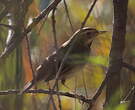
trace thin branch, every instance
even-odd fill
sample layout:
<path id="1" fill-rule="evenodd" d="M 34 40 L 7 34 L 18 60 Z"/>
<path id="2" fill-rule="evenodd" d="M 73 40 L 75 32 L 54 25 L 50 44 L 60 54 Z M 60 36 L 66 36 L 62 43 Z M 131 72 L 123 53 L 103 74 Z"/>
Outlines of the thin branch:
<path id="1" fill-rule="evenodd" d="M 48 94 L 50 95 L 48 102 L 47 106 L 48 104 L 47 109 L 48 110 L 49 108 L 50 102 L 52 102 L 53 108 L 55 110 L 57 110 L 57 108 L 52 94 Z M 49 81 L 47 84 L 49 87 L 49 91 L 51 91 L 51 87 Z"/>
<path id="2" fill-rule="evenodd" d="M 58 48 L 57 40 L 56 31 L 56 25 L 55 14 L 56 8 L 54 8 L 52 12 L 52 21 L 53 35 L 55 48 L 56 52 Z M 58 96 L 59 108 L 61 110 L 62 110 L 62 106 L 60 97 L 61 96 L 57 95 Z M 56 60 L 57 61 L 55 67 L 56 65 L 56 70 L 58 70 L 58 61 Z M 57 84 L 57 91 L 59 91 L 58 82 Z M 58 80 L 57 78 L 56 80 Z M 57 57 L 56 56 L 56 58 L 57 58 Z M 53 89 L 52 88 L 52 90 L 53 90 Z"/>
<path id="3" fill-rule="evenodd" d="M 18 39 L 13 42 L 9 47 L 4 50 L 4 51 L 0 56 L 0 60 L 4 60 L 15 48 L 19 45 L 22 40 L 26 35 L 27 34 L 38 24 L 41 20 L 49 14 L 52 9 L 56 8 L 56 7 L 60 2 L 62 0 L 54 0 L 48 7 L 41 12 L 38 16 L 33 19 L 32 23 L 30 23 L 27 27 L 22 33 L 19 38 L 17 37 Z M 16 36 L 12 36 L 15 37 L 16 37 Z M 15 33 L 14 35 L 16 35 Z"/>
<path id="4" fill-rule="evenodd" d="M 52 23 L 53 31 L 54 41 L 56 50 L 57 52 L 57 43 L 56 34 L 55 21 L 56 23 L 55 18 L 55 11 L 57 6 L 53 9 L 52 16 Z M 63 64 L 62 63 L 64 62 L 61 63 L 62 65 L 60 65 L 59 69 L 58 66 L 58 62 L 56 62 L 56 71 L 58 69 L 57 74 L 56 72 L 55 82 L 52 89 L 53 91 L 58 84 L 58 80 L 61 70 L 63 66 Z M 56 57 L 57 59 L 57 56 Z M 64 55 L 64 57 L 65 57 L 65 56 Z M 63 57 L 63 59 L 64 59 L 64 58 Z"/>
<path id="5" fill-rule="evenodd" d="M 56 8 L 54 8 L 52 12 L 52 26 L 53 34 L 54 42 L 55 50 L 59 49 L 58 48 L 58 46 L 56 34 L 56 28 L 55 23 L 56 25 L 55 14 Z"/>
<path id="6" fill-rule="evenodd" d="M 135 66 L 131 65 L 127 63 L 123 62 L 122 65 L 124 67 L 134 72 L 135 72 Z"/>
<path id="7" fill-rule="evenodd" d="M 96 93 L 92 99 L 95 101 L 96 101 L 98 97 L 99 97 L 102 92 L 103 88 L 105 87 L 108 76 L 107 74 L 106 76 L 99 88 Z"/>
<path id="8" fill-rule="evenodd" d="M 50 11 L 57 7 L 57 5 L 62 1 L 60 0 L 54 0 L 49 6 L 40 13 L 40 15 L 39 15 L 33 19 L 33 21 L 28 27 L 28 29 L 29 27 L 28 32 L 30 28 L 30 32 L 32 28 L 30 27 L 34 25 L 34 26 L 38 24 L 36 23 L 38 23 L 46 16 L 50 13 Z"/>
<path id="9" fill-rule="evenodd" d="M 69 13 L 68 8 L 66 1 L 67 0 L 64 0 L 64 4 L 66 13 L 70 24 L 71 29 L 72 33 L 74 30 L 71 20 Z"/>
<path id="10" fill-rule="evenodd" d="M 91 103 L 92 101 L 93 100 L 83 97 L 85 96 L 70 93 L 68 92 L 64 92 L 54 91 L 50 90 L 52 91 L 40 89 L 35 89 L 37 90 L 29 90 L 25 92 L 25 94 L 32 93 L 36 93 L 49 94 L 57 95 L 64 96 L 72 98 L 75 98 L 82 101 L 87 103 Z M 7 95 L 14 94 L 18 94 L 21 92 L 18 90 L 7 90 L 3 91 L 0 91 L 0 95 Z"/>
<path id="11" fill-rule="evenodd" d="M 135 91 L 134 87 L 132 91 L 131 89 L 131 93 L 128 95 L 132 95 L 128 97 L 130 97 L 130 103 L 127 109 L 128 110 L 135 110 L 135 93 L 134 89 Z M 126 102 L 126 101 L 125 100 L 125 102 Z"/>
<path id="12" fill-rule="evenodd" d="M 40 26 L 38 31 L 37 33 L 40 37 L 40 32 L 41 32 L 46 22 L 47 18 L 46 16 L 41 24 L 41 26 Z"/>
<path id="13" fill-rule="evenodd" d="M 29 25 L 28 26 L 26 30 L 25 29 L 25 33 L 29 33 L 32 29 L 33 28 L 45 17 L 50 13 L 50 11 L 54 9 L 55 7 L 56 9 L 56 6 L 62 1 L 60 0 L 54 0 L 49 6 L 40 13 L 37 17 L 33 18 L 33 22 Z"/>
<path id="14" fill-rule="evenodd" d="M 1 24 L 0 25 L 1 26 L 14 30 L 15 30 L 14 26 L 13 25 Z"/>
<path id="15" fill-rule="evenodd" d="M 59 104 L 59 109 L 62 110 L 62 105 L 60 95 L 57 95 Z M 57 83 L 57 91 L 59 91 L 59 85 Z"/>
<path id="16" fill-rule="evenodd" d="M 58 83 L 58 79 L 64 65 L 65 61 L 67 58 L 70 52 L 71 51 L 76 40 L 75 38 L 73 42 L 72 43 L 72 44 L 67 51 L 64 56 L 62 60 L 57 73 L 56 72 L 55 82 L 52 89 L 56 89 L 55 88 Z"/>
<path id="17" fill-rule="evenodd" d="M 124 97 L 121 102 L 121 103 L 127 101 L 131 98 L 135 91 L 135 86 L 133 86 L 126 95 L 125 97 L 124 95 Z"/>
<path id="18" fill-rule="evenodd" d="M 81 27 L 82 29 L 85 25 L 93 9 L 97 1 L 98 0 L 94 0 L 94 1 L 89 10 L 85 18 L 82 23 Z"/>
<path id="19" fill-rule="evenodd" d="M 106 84 L 107 80 L 109 76 L 109 75 L 108 73 L 102 83 L 98 89 L 96 93 L 93 97 L 92 100 L 92 102 L 89 106 L 88 110 L 92 110 L 91 109 L 98 98 L 101 94 Z"/>
<path id="20" fill-rule="evenodd" d="M 52 17 L 52 21 L 53 35 L 55 48 L 56 52 L 58 48 L 57 44 L 56 31 L 55 22 L 56 24 L 55 15 L 56 7 L 54 10 L 53 8 Z M 55 67 L 56 65 L 56 70 L 59 70 L 58 69 L 58 62 L 56 62 L 56 63 Z M 57 81 L 58 83 L 58 78 L 56 78 L 57 82 L 56 80 L 54 85 L 58 85 Z M 51 89 L 54 90 L 56 88 L 54 87 Z M 57 59 L 57 56 L 56 57 Z M 57 61 L 57 60 L 56 59 L 56 61 Z M 56 71 L 56 72 L 57 72 L 57 71 Z"/>

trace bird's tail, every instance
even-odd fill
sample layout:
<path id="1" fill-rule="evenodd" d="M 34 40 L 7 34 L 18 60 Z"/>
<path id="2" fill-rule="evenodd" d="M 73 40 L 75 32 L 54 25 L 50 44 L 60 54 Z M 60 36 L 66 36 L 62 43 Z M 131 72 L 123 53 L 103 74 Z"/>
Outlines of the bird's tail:
<path id="1" fill-rule="evenodd" d="M 33 80 L 32 80 L 27 83 L 26 84 L 23 89 L 24 90 L 20 91 L 19 95 L 20 94 L 21 95 L 28 90 L 33 86 L 35 81 Z"/>

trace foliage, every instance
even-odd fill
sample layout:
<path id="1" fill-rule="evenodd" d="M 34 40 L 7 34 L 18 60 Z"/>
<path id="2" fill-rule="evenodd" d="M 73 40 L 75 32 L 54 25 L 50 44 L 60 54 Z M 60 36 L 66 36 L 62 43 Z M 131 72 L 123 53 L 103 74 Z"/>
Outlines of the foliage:
<path id="1" fill-rule="evenodd" d="M 70 89 L 67 88 L 60 84 L 60 90 L 65 91 L 75 91 L 75 92 L 89 97 L 93 96 L 96 90 L 100 85 L 105 75 L 108 65 L 108 58 L 110 49 L 111 41 L 112 19 L 112 7 L 108 7 L 112 5 L 111 1 L 105 0 L 99 0 L 91 15 L 88 20 L 86 25 L 90 27 L 94 27 L 101 30 L 110 30 L 107 34 L 100 36 L 96 38 L 92 45 L 91 53 L 91 57 L 86 60 L 90 63 L 85 66 L 81 72 L 76 75 L 78 79 L 72 78 L 67 80 L 66 84 Z M 28 54 L 26 40 L 24 40 L 19 48 L 19 52 L 15 51 L 6 59 L 6 62 L 2 62 L 0 69 L 0 90 L 14 89 L 18 89 L 23 88 L 23 85 L 28 81 L 32 79 L 32 72 Z M 43 59 L 55 50 L 52 28 L 51 14 L 49 14 L 48 18 L 39 23 L 32 31 L 29 36 L 30 44 L 30 48 L 33 67 L 35 72 L 36 67 L 43 61 Z M 38 94 L 32 95 L 34 94 L 29 94 L 22 97 L 18 96 L 0 96 L 0 110 L 17 110 L 17 106 L 21 104 L 22 110 L 40 110 L 45 109 L 48 105 L 48 95 Z M 56 18 L 56 30 L 58 46 L 65 42 L 69 38 L 70 38 L 73 33 L 70 26 L 63 2 L 61 2 L 57 7 L 55 16 Z M 67 0 L 67 4 L 73 27 L 74 27 L 74 32 L 79 28 L 87 13 L 90 5 L 89 0 Z M 134 0 L 130 0 L 129 7 L 129 13 L 127 30 L 126 43 L 125 60 L 129 60 L 132 63 L 134 63 L 134 59 L 135 51 L 134 47 L 135 42 L 135 38 L 133 38 L 134 34 L 134 6 L 135 2 Z M 38 15 L 43 8 L 46 8 L 50 0 L 34 0 L 30 6 L 27 15 L 25 22 L 25 26 L 34 17 Z M 81 110 L 83 105 L 83 109 L 88 107 L 80 103 L 77 99 L 72 99 L 61 97 L 62 105 L 63 110 Z M 8 33 L 7 28 L 0 26 L 0 52 L 2 52 L 6 44 L 5 44 Z M 47 84 L 40 83 L 37 85 L 39 89 L 40 88 L 48 89 Z M 126 110 L 125 105 L 121 105 L 116 108 L 116 110 Z M 0 22 L 6 24 L 8 23 L 7 16 Z M 98 101 L 95 108 L 100 110 L 101 105 Z M 0 12 L 2 12 L 3 8 L 0 3 Z M 125 87 L 121 88 L 125 94 Z M 57 105 L 58 106 L 57 96 L 55 97 Z M 130 80 L 133 77 L 128 76 Z M 87 86 L 85 91 L 84 86 Z M 105 98 L 103 95 L 102 100 Z M 17 103 L 18 100 L 22 100 L 20 101 Z M 47 2 L 44 4 L 42 3 Z M 128 82 L 132 83 L 131 81 Z"/>

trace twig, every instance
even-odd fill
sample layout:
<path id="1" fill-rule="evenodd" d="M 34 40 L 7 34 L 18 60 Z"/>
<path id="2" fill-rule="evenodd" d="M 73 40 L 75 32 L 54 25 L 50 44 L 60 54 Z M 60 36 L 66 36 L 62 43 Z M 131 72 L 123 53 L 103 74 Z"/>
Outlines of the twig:
<path id="1" fill-rule="evenodd" d="M 57 110 L 55 102 L 52 94 L 48 94 L 50 95 L 48 102 L 47 106 L 48 104 L 47 109 L 48 110 L 49 108 L 50 102 L 52 102 L 53 108 L 55 110 Z M 49 87 L 49 91 L 51 91 L 51 87 L 49 81 L 47 84 Z"/>
<path id="2" fill-rule="evenodd" d="M 40 26 L 38 31 L 37 33 L 40 37 L 40 33 L 44 26 L 46 22 L 47 17 L 46 16 L 41 24 L 41 26 Z"/>
<path id="3" fill-rule="evenodd" d="M 52 23 L 53 31 L 54 43 L 57 51 L 57 42 L 56 35 L 55 24 L 55 20 L 54 15 L 56 7 L 55 9 L 54 7 L 52 14 Z M 52 95 L 51 93 L 48 101 L 48 106 L 51 100 L 53 105 L 54 110 L 57 110 L 54 100 L 53 96 Z M 45 23 L 45 21 L 47 18 L 46 16 L 45 19 L 41 27 L 40 26 L 39 34 L 42 28 Z M 48 81 L 49 90 L 52 90 L 49 83 Z M 49 105 L 47 108 L 49 109 Z"/>
<path id="4" fill-rule="evenodd" d="M 25 94 L 28 93 L 26 94 L 31 93 L 37 93 L 48 94 L 59 95 L 68 97 L 73 98 L 77 98 L 77 99 L 87 103 L 91 103 L 91 99 L 85 98 L 84 96 L 70 93 L 68 92 L 64 92 L 54 91 L 50 90 L 52 91 L 40 89 L 35 89 L 37 90 L 29 90 L 25 92 Z M 0 95 L 4 95 L 17 94 L 21 92 L 18 90 L 6 90 L 4 91 L 0 91 Z"/>
<path id="5" fill-rule="evenodd" d="M 68 56 L 73 47 L 74 44 L 76 40 L 75 38 L 73 42 L 72 43 L 72 44 L 67 51 L 64 56 L 62 60 L 57 73 L 56 72 L 55 82 L 52 89 L 55 89 L 56 85 L 57 85 L 59 76 L 61 72 L 66 59 L 67 59 Z"/>
<path id="6" fill-rule="evenodd" d="M 82 29 L 85 25 L 93 9 L 97 1 L 98 0 L 94 0 L 94 1 L 89 10 L 85 18 L 82 23 L 81 28 Z"/>
<path id="7" fill-rule="evenodd" d="M 135 72 L 135 67 L 134 66 L 124 62 L 122 62 L 122 66 L 134 72 Z"/>
<path id="8" fill-rule="evenodd" d="M 55 44 L 55 49 L 57 52 L 58 46 L 57 47 L 56 28 L 55 28 L 55 23 L 57 22 L 55 21 L 55 11 L 56 11 L 56 8 L 57 6 L 53 9 L 53 12 L 52 12 L 52 28 L 53 28 L 54 45 Z M 58 85 L 58 78 L 61 71 L 61 69 L 59 73 L 56 71 L 57 73 L 56 73 L 55 82 L 53 87 L 52 90 L 54 90 L 56 85 Z M 58 69 L 58 62 L 56 62 L 56 65 L 55 66 L 56 66 L 56 70 L 58 70 L 59 71 L 59 69 Z M 57 59 L 57 56 L 56 56 Z M 57 61 L 57 60 L 56 60 Z M 58 75 L 57 75 L 58 74 Z"/>
<path id="9" fill-rule="evenodd" d="M 58 96 L 59 108 L 61 110 L 62 110 L 62 105 L 60 95 L 56 95 Z M 58 88 L 59 85 L 57 83 L 57 91 L 59 91 L 59 86 Z"/>
<path id="10" fill-rule="evenodd" d="M 45 17 L 50 13 L 50 11 L 54 9 L 55 7 L 56 9 L 56 6 L 62 1 L 60 0 L 54 0 L 49 6 L 40 13 L 37 17 L 33 18 L 33 22 L 29 25 L 28 26 L 25 31 L 27 33 L 29 33 L 32 29 L 33 28 Z"/>
<path id="11" fill-rule="evenodd" d="M 133 86 L 126 95 L 122 100 L 121 102 L 125 102 L 126 101 L 130 98 L 131 98 L 131 97 L 135 91 L 135 86 Z"/>
<path id="12" fill-rule="evenodd" d="M 62 0 L 54 0 L 48 7 L 41 12 L 38 16 L 33 19 L 32 23 L 30 23 L 27 27 L 22 33 L 19 38 L 8 47 L 0 56 L 0 60 L 3 59 L 4 60 L 17 46 L 18 45 L 19 45 L 22 40 L 26 35 L 27 34 L 40 22 L 43 18 L 49 14 L 51 10 L 55 8 L 60 2 Z M 17 36 L 12 36 L 15 37 Z M 15 33 L 14 35 L 16 35 Z"/>
<path id="13" fill-rule="evenodd" d="M 54 0 L 49 6 L 40 13 L 40 15 L 39 15 L 33 19 L 33 21 L 29 26 L 29 27 L 31 31 L 31 27 L 33 24 L 34 26 L 37 25 L 37 23 L 39 23 L 43 18 L 49 14 L 49 12 L 55 8 L 56 8 L 56 7 L 60 2 L 62 0 Z M 35 24 L 36 25 L 34 25 L 34 24 Z M 28 28 L 28 30 L 29 30 L 29 29 Z"/>
<path id="14" fill-rule="evenodd" d="M 90 109 L 92 108 L 94 103 L 96 102 L 97 98 L 101 95 L 102 91 L 106 84 L 107 80 L 109 76 L 109 74 L 108 72 L 105 78 L 99 88 L 96 93 L 92 99 L 92 102 L 89 106 L 88 110 L 92 110 Z"/>
<path id="15" fill-rule="evenodd" d="M 52 12 L 52 23 L 53 33 L 54 43 L 55 47 L 55 51 L 57 51 L 58 47 L 56 33 L 56 28 L 55 24 L 56 26 L 55 14 L 56 8 L 54 8 Z M 58 96 L 59 108 L 61 110 L 62 110 L 61 100 L 59 95 L 56 96 Z M 55 67 L 56 65 L 56 70 L 58 70 L 58 61 L 56 60 L 57 61 Z M 57 84 L 57 91 L 59 91 L 58 82 Z M 58 80 L 57 78 L 56 80 Z M 54 90 L 53 88 L 52 90 Z M 57 59 L 57 56 L 56 57 Z"/>
<path id="16" fill-rule="evenodd" d="M 74 30 L 71 20 L 69 13 L 68 8 L 66 1 L 67 0 L 64 0 L 64 4 L 66 13 L 71 27 L 71 31 L 73 32 Z"/>
<path id="17" fill-rule="evenodd" d="M 54 8 L 52 12 L 52 28 L 53 32 L 54 44 L 56 52 L 58 48 L 57 38 L 56 36 L 56 32 L 55 23 L 56 25 L 55 14 L 56 8 Z"/>
<path id="18" fill-rule="evenodd" d="M 0 25 L 1 26 L 14 30 L 15 30 L 14 26 L 13 25 L 1 24 Z"/>

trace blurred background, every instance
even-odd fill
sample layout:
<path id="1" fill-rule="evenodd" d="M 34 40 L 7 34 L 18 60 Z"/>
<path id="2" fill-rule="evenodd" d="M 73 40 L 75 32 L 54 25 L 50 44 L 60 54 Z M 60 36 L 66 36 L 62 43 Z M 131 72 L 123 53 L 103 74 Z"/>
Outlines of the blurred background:
<path id="1" fill-rule="evenodd" d="M 96 38 L 92 45 L 91 54 L 90 58 L 88 59 L 89 63 L 76 75 L 78 76 L 67 80 L 66 84 L 68 88 L 60 84 L 60 91 L 70 92 L 80 94 L 90 98 L 93 96 L 100 85 L 105 76 L 107 70 L 109 58 L 109 53 L 111 45 L 111 39 L 113 23 L 113 5 L 112 1 L 106 0 L 98 0 L 98 1 L 93 11 L 86 24 L 86 26 L 92 27 L 96 28 L 100 30 L 109 30 L 109 32 L 103 35 Z M 27 46 L 25 39 L 21 44 L 20 49 L 16 49 L 6 60 L 0 67 L 0 90 L 21 89 L 23 88 L 24 84 L 32 79 L 32 72 L 29 61 Z M 93 0 L 66 0 L 67 5 L 73 28 L 72 30 L 68 19 L 63 1 L 57 7 L 55 16 L 56 22 L 56 34 L 58 46 L 59 46 L 63 43 L 70 38 L 75 31 L 80 28 L 81 24 L 85 17 Z M 55 45 L 54 40 L 52 29 L 52 21 L 51 14 L 49 14 L 48 18 L 40 22 L 32 31 L 29 35 L 30 47 L 33 68 L 35 72 L 35 68 L 45 59 L 45 57 L 52 53 L 55 49 Z M 42 94 L 28 94 L 23 96 L 12 95 L 0 96 L 0 110 L 52 110 L 52 106 L 48 104 L 48 95 Z M 126 43 L 126 47 L 124 56 L 124 60 L 130 63 L 130 64 L 134 64 L 135 56 L 135 26 L 134 28 L 135 22 L 135 0 L 129 0 L 128 17 L 127 28 Z M 37 16 L 40 12 L 48 6 L 51 0 L 34 0 L 30 6 L 27 14 L 26 21 L 25 25 L 31 21 L 33 17 Z M 62 110 L 84 110 L 88 107 L 86 104 L 82 104 L 79 100 L 66 97 L 61 97 L 62 106 Z M 122 94 L 126 93 L 134 82 L 134 76 L 128 73 L 131 71 L 123 69 L 122 72 L 123 73 L 121 79 L 122 84 L 121 90 Z M 0 26 L 0 53 L 3 51 L 8 33 L 8 29 Z M 104 91 L 97 101 L 95 106 L 92 110 L 101 110 L 104 102 L 105 95 Z M 42 83 L 38 83 L 37 88 L 48 89 L 47 83 L 40 82 Z M 8 22 L 6 18 L 0 22 L 6 24 Z M 58 102 L 57 97 L 53 97 L 55 98 L 55 102 L 58 108 Z M 1 3 L 0 6 L 0 13 L 3 8 Z M 49 82 L 53 84 L 53 81 Z"/>

